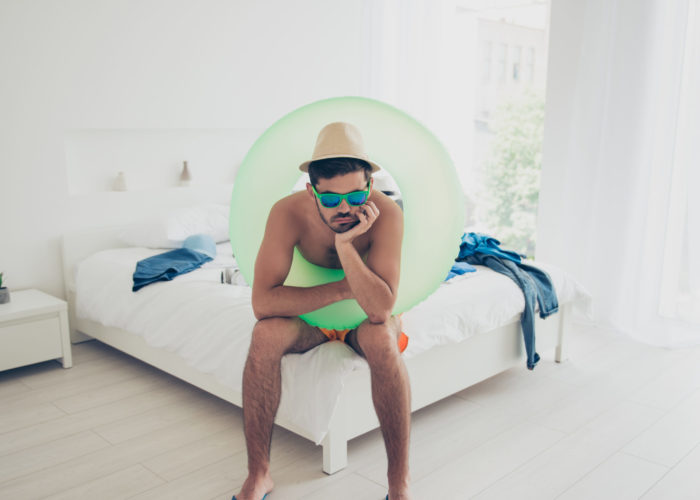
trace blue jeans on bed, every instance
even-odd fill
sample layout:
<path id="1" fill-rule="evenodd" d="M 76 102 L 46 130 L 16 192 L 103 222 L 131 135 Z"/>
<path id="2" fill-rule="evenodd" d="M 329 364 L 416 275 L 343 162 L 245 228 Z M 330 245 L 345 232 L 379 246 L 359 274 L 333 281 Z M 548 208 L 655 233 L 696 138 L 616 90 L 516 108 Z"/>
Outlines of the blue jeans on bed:
<path id="1" fill-rule="evenodd" d="M 138 261 L 133 277 L 133 284 L 132 291 L 135 292 L 148 285 L 160 281 L 166 281 L 171 280 L 178 276 L 192 271 L 198 268 L 207 262 L 213 260 L 212 257 L 199 251 L 186 248 L 179 248 L 159 254 Z"/>
<path id="2" fill-rule="evenodd" d="M 527 357 L 527 368 L 533 370 L 540 358 L 539 354 L 535 351 L 535 330 L 534 326 L 535 308 L 535 300 L 539 306 L 539 315 L 543 319 L 558 311 L 558 301 L 554 287 L 547 273 L 536 267 L 520 262 L 515 262 L 509 259 L 481 253 L 475 253 L 460 259 L 472 264 L 485 265 L 493 270 L 509 277 L 520 287 L 523 292 L 525 300 L 525 307 L 521 317 L 521 324 Z"/>

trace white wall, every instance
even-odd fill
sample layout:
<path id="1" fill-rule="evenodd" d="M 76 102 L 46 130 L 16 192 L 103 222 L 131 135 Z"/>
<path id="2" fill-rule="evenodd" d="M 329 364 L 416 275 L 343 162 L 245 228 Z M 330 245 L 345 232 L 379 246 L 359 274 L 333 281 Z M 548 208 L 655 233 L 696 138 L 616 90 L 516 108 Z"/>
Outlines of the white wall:
<path id="1" fill-rule="evenodd" d="M 153 168 L 144 189 L 124 193 L 108 192 L 102 186 L 115 167 L 111 160 L 122 136 L 133 142 L 154 133 L 171 137 L 194 136 L 232 142 L 231 169 L 243 156 L 246 143 L 281 116 L 306 103 L 333 96 L 362 94 L 364 65 L 363 3 L 338 0 L 261 1 L 243 0 L 100 0 L 44 1 L 0 0 L 0 268 L 10 289 L 36 288 L 63 297 L 60 238 L 63 233 L 86 227 L 130 222 L 138 213 L 156 214 L 206 195 L 228 204 L 230 187 L 224 174 L 219 187 L 174 188 L 170 177 L 159 188 L 155 172 L 163 172 L 163 164 Z M 143 179 L 149 164 L 127 156 L 130 179 Z M 101 147 L 105 147 L 104 162 L 95 161 Z M 187 160 L 175 155 L 166 162 Z M 92 158 L 81 163 L 75 157 Z"/>

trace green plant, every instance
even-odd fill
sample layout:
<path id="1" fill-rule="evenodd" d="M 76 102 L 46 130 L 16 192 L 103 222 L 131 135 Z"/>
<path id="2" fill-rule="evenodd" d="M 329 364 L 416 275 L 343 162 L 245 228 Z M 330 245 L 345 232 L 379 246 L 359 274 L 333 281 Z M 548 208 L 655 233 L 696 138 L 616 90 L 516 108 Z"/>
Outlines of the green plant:
<path id="1" fill-rule="evenodd" d="M 0 288 L 2 288 L 2 284 L 3 274 L 4 273 L 0 272 Z"/>

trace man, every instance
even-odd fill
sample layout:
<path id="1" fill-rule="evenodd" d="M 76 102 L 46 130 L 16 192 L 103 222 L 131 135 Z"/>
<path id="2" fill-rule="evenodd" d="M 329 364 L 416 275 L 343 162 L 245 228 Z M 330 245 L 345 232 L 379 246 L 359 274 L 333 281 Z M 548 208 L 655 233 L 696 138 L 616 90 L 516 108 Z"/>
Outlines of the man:
<path id="1" fill-rule="evenodd" d="M 243 409 L 249 473 L 237 500 L 260 500 L 274 487 L 270 474 L 270 446 L 274 418 L 280 401 L 281 385 L 281 357 L 289 353 L 302 353 L 330 340 L 343 341 L 367 360 L 371 371 L 372 397 L 383 435 L 388 458 L 389 499 L 394 500 L 410 498 L 408 454 L 410 423 L 410 389 L 407 373 L 400 353 L 406 347 L 407 339 L 401 331 L 401 318 L 391 316 L 398 290 L 403 222 L 402 212 L 396 203 L 381 192 L 373 191 L 371 173 L 381 168 L 366 156 L 360 131 L 349 123 L 337 122 L 325 126 L 319 134 L 311 161 L 304 162 L 299 168 L 310 175 L 305 190 L 280 199 L 270 211 L 263 240 L 257 256 L 252 294 L 253 310 L 258 321 L 254 328 L 243 378 Z M 319 329 L 306 323 L 297 316 L 345 299 L 355 299 L 369 317 L 352 331 Z M 295 246 L 309 262 L 325 267 L 344 269 L 345 278 L 337 282 L 306 288 L 283 285 L 290 269 Z"/>

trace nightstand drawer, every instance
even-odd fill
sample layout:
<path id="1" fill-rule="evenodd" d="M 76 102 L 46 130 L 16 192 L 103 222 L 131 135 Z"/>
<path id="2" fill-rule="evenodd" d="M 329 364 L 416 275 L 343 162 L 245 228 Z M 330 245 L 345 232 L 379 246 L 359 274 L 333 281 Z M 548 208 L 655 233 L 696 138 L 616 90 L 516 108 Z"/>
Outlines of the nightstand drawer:
<path id="1" fill-rule="evenodd" d="M 62 349 L 60 323 L 58 315 L 39 317 L 26 321 L 9 322 L 0 326 L 0 370 L 4 370 L 39 362 L 62 357 Z"/>

